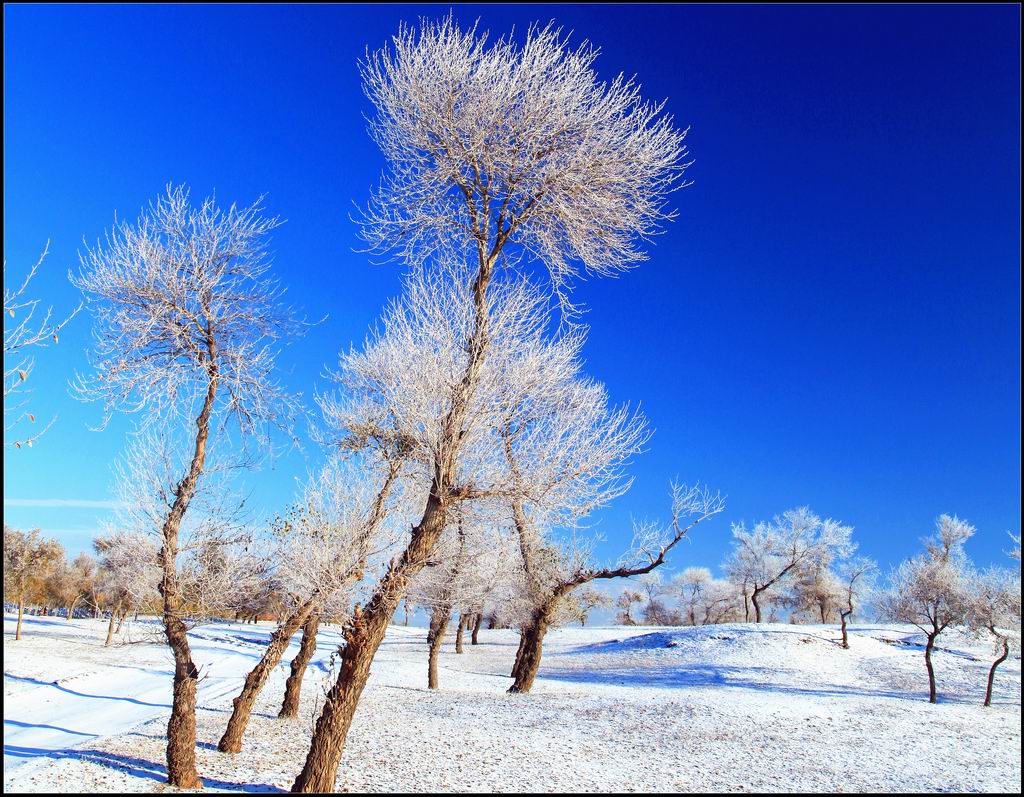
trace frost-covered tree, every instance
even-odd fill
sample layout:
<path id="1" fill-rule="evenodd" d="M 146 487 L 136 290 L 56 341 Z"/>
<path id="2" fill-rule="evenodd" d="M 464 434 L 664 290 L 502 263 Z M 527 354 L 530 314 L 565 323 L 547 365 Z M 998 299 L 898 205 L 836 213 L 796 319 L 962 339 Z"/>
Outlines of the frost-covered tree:
<path id="1" fill-rule="evenodd" d="M 975 532 L 975 528 L 957 517 L 944 514 L 938 517 L 936 534 L 924 540 L 925 552 L 899 565 L 890 576 L 888 587 L 880 602 L 883 614 L 890 620 L 912 624 L 926 635 L 925 661 L 929 682 L 929 702 L 937 703 L 936 682 L 932 656 L 936 640 L 945 629 L 965 622 L 971 605 L 970 565 L 963 548 L 965 543 Z"/>
<path id="2" fill-rule="evenodd" d="M 662 578 L 660 573 L 654 571 L 643 575 L 636 580 L 645 597 L 646 603 L 642 611 L 642 617 L 646 625 L 678 625 L 682 623 L 682 617 L 679 612 L 671 608 L 667 602 L 674 591 Z"/>
<path id="3" fill-rule="evenodd" d="M 573 620 L 578 620 L 581 626 L 585 626 L 592 610 L 609 608 L 612 604 L 611 598 L 607 593 L 589 586 L 584 586 L 569 595 L 570 603 L 567 612 Z"/>
<path id="4" fill-rule="evenodd" d="M 453 518 L 436 548 L 432 560 L 418 575 L 409 592 L 414 603 L 430 612 L 430 624 L 428 634 L 428 688 L 435 689 L 439 687 L 437 663 L 448 626 L 454 613 L 465 613 L 469 607 L 479 606 L 493 586 L 504 563 L 514 556 L 514 550 L 509 548 L 507 536 L 503 537 L 488 514 L 480 515 L 474 512 L 472 506 L 464 505 Z M 464 626 L 460 618 L 460 631 L 464 632 Z"/>
<path id="5" fill-rule="evenodd" d="M 7 441 L 7 434 L 24 419 L 35 424 L 36 416 L 27 409 L 25 401 L 17 401 L 17 395 L 24 392 L 34 367 L 33 350 L 59 341 L 59 332 L 79 311 L 81 305 L 60 321 L 54 321 L 52 307 L 42 311 L 38 299 L 29 297 L 29 284 L 36 275 L 49 250 L 49 241 L 42 254 L 20 283 L 8 283 L 4 261 L 4 386 L 5 446 L 30 447 L 52 425 L 52 420 L 44 427 L 26 437 Z"/>
<path id="6" fill-rule="evenodd" d="M 841 623 L 842 645 L 843 649 L 849 649 L 848 631 L 847 627 L 851 618 L 867 600 L 874 588 L 874 582 L 878 569 L 877 563 L 866 557 L 856 557 L 844 562 L 841 566 L 839 575 L 842 586 L 842 599 L 839 609 Z"/>
<path id="7" fill-rule="evenodd" d="M 592 67 L 598 51 L 586 43 L 573 50 L 555 28 L 531 28 L 520 45 L 510 36 L 492 42 L 475 30 L 462 31 L 450 16 L 440 22 L 422 21 L 418 29 L 403 26 L 390 45 L 367 56 L 360 66 L 364 88 L 376 111 L 369 128 L 388 161 L 388 172 L 365 214 L 362 233 L 373 250 L 397 255 L 414 268 L 431 268 L 438 263 L 470 261 L 460 283 L 471 293 L 472 312 L 456 341 L 463 352 L 445 397 L 434 405 L 438 434 L 432 460 L 424 463 L 429 478 L 428 497 L 405 551 L 385 575 L 348 636 L 335 687 L 328 693 L 306 762 L 292 789 L 299 791 L 332 791 L 347 732 L 377 648 L 410 579 L 423 568 L 446 527 L 454 494 L 466 486 L 458 480 L 467 431 L 473 420 L 474 398 L 493 343 L 490 292 L 498 269 L 522 259 L 539 263 L 555 293 L 566 297 L 569 277 L 580 272 L 613 275 L 644 259 L 643 241 L 658 232 L 672 214 L 666 205 L 666 193 L 678 186 L 685 164 L 684 136 L 658 106 L 644 102 L 633 80 L 598 81 Z M 428 357 L 414 364 L 419 371 L 430 365 Z"/>
<path id="8" fill-rule="evenodd" d="M 266 237 L 280 222 L 264 216 L 259 201 L 249 207 L 220 209 L 211 198 L 193 207 L 185 187 L 168 187 L 167 192 L 141 213 L 136 223 L 118 222 L 103 241 L 81 254 L 81 268 L 72 281 L 83 291 L 94 318 L 93 374 L 78 381 L 82 397 L 104 401 L 108 419 L 114 410 L 140 413 L 144 423 L 158 420 L 161 431 L 188 441 L 164 502 L 159 523 L 163 628 L 175 660 L 173 699 L 167 734 L 168 781 L 176 787 L 191 788 L 201 784 L 195 765 L 195 704 L 198 669 L 193 662 L 183 620 L 178 569 L 179 533 L 205 471 L 212 437 L 226 437 L 230 420 L 243 441 L 255 437 L 265 440 L 268 427 L 289 425 L 295 405 L 273 376 L 277 347 L 302 329 L 281 302 L 281 290 L 271 276 Z"/>
<path id="9" fill-rule="evenodd" d="M 697 626 L 702 619 L 702 611 L 705 593 L 712 580 L 712 576 L 709 569 L 702 567 L 688 567 L 671 580 L 671 589 L 678 597 L 684 623 L 693 626 Z"/>
<path id="10" fill-rule="evenodd" d="M 710 625 L 730 622 L 747 621 L 743 609 L 743 596 L 729 580 L 713 578 L 702 586 L 700 605 L 703 615 L 702 625 Z"/>
<path id="11" fill-rule="evenodd" d="M 18 615 L 15 639 L 20 641 L 24 608 L 30 592 L 44 583 L 50 572 L 65 559 L 64 551 L 58 542 L 41 538 L 41 533 L 39 529 L 26 532 L 11 528 L 5 523 L 3 548 L 4 556 L 4 598 L 18 604 Z"/>
<path id="12" fill-rule="evenodd" d="M 98 559 L 97 587 L 105 597 L 110 614 L 105 646 L 112 645 L 118 616 L 123 617 L 156 596 L 161 573 L 158 560 L 158 551 L 150 535 L 120 531 L 113 531 L 92 540 Z"/>
<path id="13" fill-rule="evenodd" d="M 989 670 L 984 701 L 985 706 L 991 705 L 993 687 L 996 670 L 1009 656 L 1011 649 L 1019 649 L 1021 621 L 1021 586 L 1020 575 L 1003 568 L 993 567 L 975 575 L 970 586 L 967 626 L 974 631 L 988 636 L 993 643 L 995 658 Z"/>
<path id="14" fill-rule="evenodd" d="M 521 626 L 520 644 L 512 674 L 514 682 L 508 691 L 521 694 L 530 690 L 540 666 L 543 639 L 565 596 L 580 587 L 593 581 L 642 576 L 652 572 L 665 563 L 667 555 L 693 528 L 724 509 L 723 498 L 699 486 L 689 487 L 677 483 L 672 489 L 672 520 L 665 527 L 652 523 L 635 524 L 632 544 L 615 565 L 604 567 L 595 564 L 592 552 L 592 540 L 574 536 L 554 548 L 556 556 L 537 557 L 538 546 L 536 540 L 544 538 L 543 527 L 526 515 L 526 525 L 516 526 L 521 538 L 526 540 L 523 556 L 527 575 L 529 614 Z"/>
<path id="15" fill-rule="evenodd" d="M 844 599 L 844 585 L 839 575 L 831 566 L 831 562 L 818 561 L 809 566 L 798 570 L 790 582 L 783 601 L 791 609 L 791 619 L 811 617 L 824 625 L 838 615 Z"/>
<path id="16" fill-rule="evenodd" d="M 632 607 L 643 602 L 644 598 L 642 593 L 632 588 L 626 587 L 616 600 L 615 605 L 619 612 L 616 619 L 620 624 L 633 626 L 637 624 L 631 613 Z"/>
<path id="17" fill-rule="evenodd" d="M 281 592 L 285 597 L 285 614 L 256 665 L 247 675 L 240 693 L 234 700 L 232 713 L 217 748 L 223 752 L 239 752 L 254 704 L 270 675 L 278 665 L 293 635 L 302 627 L 310 634 L 309 645 L 315 645 L 315 628 L 305 626 L 310 617 L 323 611 L 329 602 L 342 598 L 341 603 L 346 604 L 352 590 L 362 578 L 371 558 L 387 547 L 382 540 L 380 532 L 393 506 L 392 497 L 403 463 L 400 458 L 385 462 L 378 473 L 372 465 L 362 467 L 347 460 L 334 458 L 308 482 L 301 499 L 273 525 L 273 549 L 268 557 Z M 290 686 L 293 700 L 297 700 L 305 665 L 300 659 L 295 679 Z"/>
<path id="18" fill-rule="evenodd" d="M 756 622 L 762 622 L 762 597 L 774 588 L 802 572 L 827 565 L 832 559 L 846 556 L 850 548 L 851 528 L 831 519 L 823 520 L 806 507 L 786 511 L 771 522 L 758 522 L 751 531 L 742 523 L 733 525 L 734 547 L 726 569 L 735 583 L 748 583 Z"/>

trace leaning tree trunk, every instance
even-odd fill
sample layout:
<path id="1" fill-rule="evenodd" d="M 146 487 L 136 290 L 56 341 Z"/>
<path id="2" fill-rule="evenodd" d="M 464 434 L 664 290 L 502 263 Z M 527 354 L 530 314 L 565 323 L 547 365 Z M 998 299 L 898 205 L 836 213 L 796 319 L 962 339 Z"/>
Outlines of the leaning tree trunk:
<path id="1" fill-rule="evenodd" d="M 106 640 L 104 644 L 105 647 L 109 647 L 112 643 L 115 632 L 115 623 L 117 614 L 120 608 L 120 601 L 111 610 L 111 614 L 108 626 Z"/>
<path id="2" fill-rule="evenodd" d="M 451 618 L 451 608 L 436 607 L 432 614 L 428 639 L 429 643 L 428 664 L 428 689 L 438 689 L 437 663 L 444 637 L 446 636 L 447 628 Z"/>
<path id="3" fill-rule="evenodd" d="M 542 654 L 542 644 L 552 615 L 557 607 L 560 596 L 556 596 L 547 603 L 535 610 L 528 625 L 521 632 L 521 649 L 513 674 L 514 682 L 508 690 L 509 693 L 527 693 L 531 689 L 539 668 Z"/>
<path id="4" fill-rule="evenodd" d="M 297 717 L 301 698 L 301 685 L 306 669 L 316 650 L 316 641 L 321 615 L 317 612 L 313 612 L 307 619 L 303 627 L 303 633 L 299 651 L 291 663 L 289 677 L 286 683 L 284 700 L 278 716 L 282 718 L 292 718 Z"/>
<path id="5" fill-rule="evenodd" d="M 520 670 L 525 650 L 527 646 L 527 631 L 529 626 L 527 625 L 520 629 L 520 636 L 519 643 L 510 676 L 515 678 Z"/>
<path id="6" fill-rule="evenodd" d="M 995 660 L 991 666 L 988 676 L 984 706 L 989 707 L 991 703 L 994 679 L 997 667 L 1008 658 L 1009 652 L 1009 642 L 1007 638 L 997 634 L 992 628 L 990 631 L 1000 639 L 1002 644 L 1002 655 Z"/>
<path id="7" fill-rule="evenodd" d="M 471 645 L 479 645 L 478 638 L 479 633 L 483 620 L 483 616 L 482 612 L 478 612 L 475 616 L 471 636 Z"/>
<path id="8" fill-rule="evenodd" d="M 359 699 L 368 679 L 370 666 L 386 632 L 388 624 L 412 577 L 422 569 L 440 537 L 447 522 L 447 507 L 436 495 L 436 484 L 428 500 L 423 519 L 414 529 L 408 547 L 382 578 L 375 593 L 364 610 L 353 616 L 343 631 L 346 643 L 340 654 L 338 679 L 326 696 L 324 707 L 318 720 L 304 766 L 292 787 L 292 792 L 332 792 L 345 742 Z"/>
<path id="9" fill-rule="evenodd" d="M 929 680 L 929 702 L 933 704 L 937 702 L 937 696 L 935 675 L 931 656 L 934 644 L 936 634 L 929 634 L 927 638 L 927 642 L 925 650 L 925 659 Z"/>
<path id="10" fill-rule="evenodd" d="M 467 624 L 467 618 L 465 614 L 460 614 L 459 622 L 456 635 L 456 639 L 455 652 L 461 655 L 464 651 L 463 643 L 464 639 L 464 634 Z"/>
<path id="11" fill-rule="evenodd" d="M 241 692 L 233 701 L 233 710 L 225 731 L 218 744 L 220 752 L 236 753 L 240 751 L 244 734 L 255 702 L 270 675 L 279 663 L 292 637 L 298 629 L 304 625 L 313 612 L 317 596 L 313 596 L 298 607 L 272 635 L 269 644 L 260 660 L 247 676 Z"/>
<path id="12" fill-rule="evenodd" d="M 115 631 L 115 635 L 120 633 L 125 619 L 129 611 L 129 607 L 125 607 L 121 612 L 119 617 Z"/>
<path id="13" fill-rule="evenodd" d="M 216 346 L 211 336 L 207 341 L 209 358 L 208 372 L 210 379 L 202 409 L 196 421 L 197 429 L 194 451 L 189 472 L 178 484 L 174 493 L 174 502 L 162 529 L 163 545 L 159 553 L 162 574 L 159 589 L 163 602 L 163 618 L 164 632 L 175 659 L 171 716 L 168 722 L 166 757 L 169 784 L 181 788 L 202 788 L 195 764 L 196 729 L 195 707 L 199 672 L 192 659 L 186 628 L 182 618 L 177 569 L 178 538 L 182 519 L 195 492 L 205 462 L 211 414 L 216 395 L 219 378 L 216 362 Z"/>
<path id="14" fill-rule="evenodd" d="M 849 649 L 848 633 L 847 628 L 848 619 L 851 615 L 851 611 L 840 611 L 842 639 L 842 647 L 845 649 Z"/>
<path id="15" fill-rule="evenodd" d="M 80 596 L 74 599 L 71 603 L 68 608 L 67 619 L 68 623 L 73 617 L 74 611 L 80 599 Z"/>
<path id="16" fill-rule="evenodd" d="M 343 632 L 347 643 L 341 652 L 338 679 L 327 695 L 322 713 L 318 720 L 304 766 L 292 787 L 292 792 L 332 792 L 345 742 L 359 699 L 368 679 L 370 666 L 399 602 L 405 595 L 410 579 L 422 570 L 441 536 L 448 520 L 448 490 L 455 482 L 458 452 L 472 396 L 479 382 L 489 344 L 487 292 L 500 246 L 490 254 L 481 255 L 480 267 L 472 286 L 475 324 L 467 346 L 469 358 L 461 380 L 452 397 L 451 407 L 443 419 L 441 435 L 444 452 L 436 461 L 430 492 L 419 524 L 413 528 L 410 542 L 397 561 L 388 568 L 365 610 L 354 616 Z"/>

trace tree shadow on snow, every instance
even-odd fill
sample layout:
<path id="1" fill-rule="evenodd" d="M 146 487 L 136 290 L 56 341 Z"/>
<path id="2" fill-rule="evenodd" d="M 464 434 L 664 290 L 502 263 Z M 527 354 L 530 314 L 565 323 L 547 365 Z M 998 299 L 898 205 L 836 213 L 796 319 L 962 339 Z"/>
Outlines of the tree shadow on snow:
<path id="1" fill-rule="evenodd" d="M 859 688 L 833 684 L 814 688 L 771 682 L 770 677 L 779 673 L 779 669 L 764 667 L 743 667 L 719 665 L 675 665 L 666 667 L 648 668 L 633 667 L 618 669 L 613 668 L 543 671 L 538 674 L 538 678 L 573 683 L 590 683 L 615 686 L 667 688 L 719 687 L 744 689 L 782 694 L 819 697 L 873 697 L 913 701 L 922 699 L 924 693 L 868 688 Z M 952 695 L 940 695 L 939 703 L 972 704 L 976 701 Z"/>
<path id="2" fill-rule="evenodd" d="M 54 725 L 30 723 L 4 718 L 4 726 L 12 725 L 21 728 L 41 728 L 53 730 L 68 734 L 92 737 L 98 736 L 98 734 L 76 731 Z"/>
<path id="3" fill-rule="evenodd" d="M 139 700 L 135 698 L 121 696 L 93 694 L 77 691 L 62 685 L 55 681 L 44 681 L 29 677 L 12 675 L 5 672 L 4 678 L 53 688 L 71 695 L 91 699 L 113 700 L 126 702 L 141 706 L 161 708 L 171 708 L 171 704 L 153 703 Z"/>
<path id="4" fill-rule="evenodd" d="M 65 749 L 66 750 L 50 750 L 12 745 L 4 745 L 4 755 L 25 758 L 47 757 L 55 761 L 66 759 L 85 762 L 121 771 L 133 776 L 154 780 L 163 783 L 167 783 L 167 771 L 165 765 L 139 758 L 102 751 Z M 232 791 L 268 793 L 284 793 L 285 790 L 270 784 L 254 784 L 225 781 L 200 775 L 206 786 Z"/>

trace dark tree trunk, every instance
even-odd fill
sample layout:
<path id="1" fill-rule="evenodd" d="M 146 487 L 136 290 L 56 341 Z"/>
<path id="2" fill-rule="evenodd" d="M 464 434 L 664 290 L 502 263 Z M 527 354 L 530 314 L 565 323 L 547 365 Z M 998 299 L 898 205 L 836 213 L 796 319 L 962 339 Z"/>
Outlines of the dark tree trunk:
<path id="1" fill-rule="evenodd" d="M 461 655 L 464 651 L 463 643 L 464 639 L 464 633 L 467 626 L 468 619 L 465 614 L 460 614 L 458 628 L 457 627 L 455 652 Z"/>
<path id="2" fill-rule="evenodd" d="M 996 635 L 1001 639 L 1003 652 L 1001 656 L 996 659 L 991 666 L 988 676 L 984 706 L 989 707 L 991 703 L 994 679 L 997 667 L 1008 658 L 1009 652 L 1009 644 L 1008 639 L 1000 635 Z M 996 632 L 992 631 L 993 635 Z"/>
<path id="3" fill-rule="evenodd" d="M 467 345 L 468 361 L 460 383 L 455 387 L 450 408 L 442 420 L 441 438 L 446 451 L 434 462 L 434 474 L 429 495 L 420 522 L 413 528 L 409 544 L 398 560 L 392 563 L 364 611 L 353 617 L 344 632 L 346 643 L 340 654 L 338 679 L 326 697 L 324 708 L 318 720 L 304 766 L 292 787 L 292 792 L 334 792 L 337 770 L 358 701 L 368 679 L 370 666 L 400 600 L 405 596 L 409 581 L 424 567 L 447 525 L 449 509 L 447 487 L 456 483 L 457 458 L 472 395 L 479 382 L 489 343 L 487 293 L 500 245 L 489 254 L 481 253 L 478 273 L 472 285 L 475 325 Z"/>
<path id="4" fill-rule="evenodd" d="M 759 597 L 762 590 L 755 588 L 752 593 L 751 600 L 755 613 L 755 623 L 762 623 L 762 610 L 759 601 Z"/>
<path id="5" fill-rule="evenodd" d="M 353 617 L 343 630 L 346 643 L 340 654 L 338 679 L 326 696 L 323 710 L 318 720 L 304 766 L 292 787 L 292 792 L 330 792 L 334 791 L 337 770 L 358 701 L 368 679 L 370 666 L 386 632 L 390 619 L 407 589 L 409 580 L 422 569 L 440 537 L 447 522 L 447 507 L 436 497 L 436 487 L 432 489 L 422 521 L 414 530 L 409 545 L 398 560 L 388 569 L 366 609 Z"/>
<path id="6" fill-rule="evenodd" d="M 845 649 L 849 649 L 848 634 L 847 627 L 848 619 L 851 615 L 851 611 L 840 611 L 842 638 L 842 647 Z"/>
<path id="7" fill-rule="evenodd" d="M 521 664 L 527 644 L 527 627 L 520 628 L 520 636 L 519 643 L 511 672 L 510 677 L 516 678 L 521 666 Z"/>
<path id="8" fill-rule="evenodd" d="M 301 685 L 306 669 L 316 650 L 316 639 L 320 621 L 320 613 L 312 613 L 305 622 L 299 652 L 292 661 L 290 667 L 290 675 L 286 683 L 284 700 L 278 716 L 282 718 L 293 718 L 297 716 L 301 698 Z"/>
<path id="9" fill-rule="evenodd" d="M 292 637 L 299 628 L 303 626 L 313 611 L 316 598 L 311 597 L 298 607 L 272 635 L 269 643 L 261 659 L 247 676 L 241 692 L 233 701 L 233 710 L 226 729 L 218 744 L 218 749 L 222 752 L 236 753 L 240 751 L 245 730 L 256 700 L 269 677 L 280 661 Z"/>
<path id="10" fill-rule="evenodd" d="M 438 683 L 437 662 L 451 616 L 450 609 L 438 607 L 433 610 L 428 637 L 429 644 L 428 663 L 428 689 L 438 689 Z"/>
<path id="11" fill-rule="evenodd" d="M 68 608 L 67 621 L 69 621 L 73 618 L 75 609 L 81 597 L 76 597 L 71 603 Z"/>
<path id="12" fill-rule="evenodd" d="M 471 637 L 471 645 L 478 645 L 478 636 L 483 620 L 483 614 L 478 612 L 475 616 Z"/>
<path id="13" fill-rule="evenodd" d="M 745 587 L 744 587 L 743 591 L 744 607 L 744 622 L 749 623 L 750 617 L 749 596 Z"/>
<path id="14" fill-rule="evenodd" d="M 523 630 L 521 640 L 521 651 L 518 657 L 513 675 L 514 682 L 507 692 L 511 693 L 529 693 L 539 669 L 542 653 L 542 644 L 552 615 L 557 607 L 560 596 L 556 596 L 546 604 L 535 610 L 527 627 Z"/>
<path id="15" fill-rule="evenodd" d="M 935 639 L 937 633 L 928 635 L 925 651 L 925 659 L 929 680 L 929 703 L 937 703 L 937 696 L 935 676 L 931 656 Z"/>
<path id="16" fill-rule="evenodd" d="M 207 340 L 209 384 L 202 409 L 196 421 L 197 431 L 194 451 L 189 471 L 176 487 L 174 502 L 162 529 L 163 546 L 158 554 L 163 576 L 158 588 L 162 599 L 164 632 L 175 659 L 171 717 L 168 722 L 166 755 L 168 783 L 179 788 L 202 788 L 195 764 L 195 717 L 196 695 L 199 673 L 192 659 L 186 626 L 182 620 L 177 572 L 178 537 L 182 520 L 193 497 L 205 463 L 210 421 L 219 381 L 216 346 L 211 333 Z"/>
<path id="17" fill-rule="evenodd" d="M 111 610 L 110 620 L 109 620 L 106 640 L 104 646 L 108 647 L 112 644 L 115 632 L 115 625 L 116 617 L 120 608 L 120 603 L 117 603 Z"/>

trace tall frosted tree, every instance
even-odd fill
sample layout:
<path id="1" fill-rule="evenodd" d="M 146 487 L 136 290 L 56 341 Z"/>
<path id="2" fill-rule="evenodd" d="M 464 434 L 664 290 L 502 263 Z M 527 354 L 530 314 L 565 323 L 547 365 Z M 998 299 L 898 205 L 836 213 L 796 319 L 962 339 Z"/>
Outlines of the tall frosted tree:
<path id="1" fill-rule="evenodd" d="M 498 269 L 523 261 L 539 265 L 554 293 L 566 300 L 571 277 L 580 273 L 615 275 L 645 258 L 643 244 L 672 216 L 665 195 L 680 183 L 686 164 L 683 136 L 659 105 L 643 101 L 637 83 L 622 77 L 603 83 L 592 70 L 598 51 L 586 42 L 573 49 L 557 29 L 532 27 L 520 44 L 510 36 L 491 41 L 474 28 L 463 30 L 449 17 L 438 22 L 422 21 L 418 28 L 403 26 L 389 45 L 367 56 L 360 65 L 364 88 L 375 109 L 369 131 L 383 151 L 389 168 L 362 221 L 362 233 L 372 251 L 396 256 L 414 269 L 431 269 L 444 262 L 468 264 L 458 277 L 471 292 L 471 317 L 458 342 L 464 352 L 457 375 L 437 413 L 438 436 L 431 461 L 424 463 L 430 479 L 425 504 L 405 549 L 386 572 L 359 617 L 351 622 L 336 682 L 327 695 L 303 769 L 292 786 L 295 791 L 332 791 L 351 720 L 385 630 L 410 581 L 423 567 L 447 525 L 471 410 L 491 344 L 488 294 Z"/>
<path id="2" fill-rule="evenodd" d="M 891 573 L 889 587 L 880 600 L 882 612 L 890 620 L 912 624 L 921 630 L 926 639 L 924 655 L 929 684 L 929 702 L 937 703 L 936 678 L 932 656 L 938 636 L 949 627 L 966 622 L 970 614 L 971 604 L 971 573 L 970 564 L 964 551 L 964 544 L 975 532 L 975 528 L 964 520 L 944 514 L 936 522 L 936 533 L 924 541 L 925 552 L 903 563 Z"/>
<path id="3" fill-rule="evenodd" d="M 280 221 L 264 216 L 259 200 L 249 207 L 218 208 L 212 197 L 193 207 L 185 187 L 170 187 L 133 222 L 121 221 L 94 247 L 85 249 L 74 283 L 83 291 L 94 322 L 93 372 L 77 382 L 83 398 L 103 400 L 108 418 L 115 410 L 139 414 L 143 427 L 159 422 L 160 434 L 185 441 L 183 455 L 173 460 L 178 471 L 159 502 L 159 558 L 163 629 L 175 660 L 172 709 L 167 732 L 168 781 L 184 789 L 202 785 L 195 767 L 195 706 L 198 675 L 186 634 L 177 564 L 182 523 L 203 477 L 214 437 L 225 438 L 231 424 L 241 440 L 264 440 L 272 426 L 289 427 L 295 403 L 274 378 L 277 347 L 303 328 L 282 301 L 281 289 L 271 276 L 267 237 Z"/>

